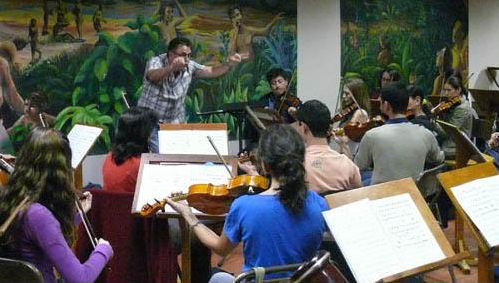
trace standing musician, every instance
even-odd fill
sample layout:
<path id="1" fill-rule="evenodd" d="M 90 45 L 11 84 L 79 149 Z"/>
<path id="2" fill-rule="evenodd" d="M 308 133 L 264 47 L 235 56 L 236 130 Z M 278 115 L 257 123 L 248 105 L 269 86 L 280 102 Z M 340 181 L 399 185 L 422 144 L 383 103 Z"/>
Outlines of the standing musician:
<path id="1" fill-rule="evenodd" d="M 389 117 L 383 126 L 377 127 L 367 131 L 360 143 L 359 150 L 354 160 L 361 170 L 366 169 L 373 168 L 371 184 L 376 184 L 408 177 L 416 179 L 424 169 L 425 161 L 432 163 L 438 163 L 442 162 L 444 158 L 437 141 L 434 135 L 428 130 L 423 127 L 408 122 L 405 116 L 409 99 L 405 89 L 395 83 L 391 83 L 381 91 L 380 100 L 380 108 L 381 112 Z"/>
<path id="2" fill-rule="evenodd" d="M 452 124 L 460 129 L 469 137 L 471 136 L 473 116 L 471 106 L 467 101 L 461 79 L 457 76 L 450 76 L 445 82 L 443 89 L 443 96 L 449 101 L 457 99 L 459 102 L 452 105 L 448 108 L 441 111 L 440 119 L 451 124 Z M 455 155 L 456 146 L 453 140 L 443 131 L 441 131 L 443 141 L 442 142 L 442 150 L 444 151 L 446 158 L 453 158 Z M 438 105 L 431 112 L 438 112 Z"/>
<path id="3" fill-rule="evenodd" d="M 257 195 L 245 195 L 238 198 L 233 202 L 226 218 L 222 234 L 219 236 L 199 221 L 188 206 L 167 199 L 167 203 L 185 219 L 193 231 L 203 244 L 219 255 L 228 255 L 242 240 L 243 244 L 244 261 L 243 272 L 255 267 L 266 267 L 303 262 L 310 259 L 318 249 L 322 241 L 322 235 L 325 230 L 325 222 L 321 212 L 327 210 L 328 206 L 324 199 L 312 191 L 308 191 L 305 180 L 304 158 L 305 146 L 301 137 L 291 126 L 278 124 L 269 126 L 262 134 L 258 146 L 259 159 L 266 174 L 271 175 L 271 184 L 269 189 Z M 226 273 L 216 273 L 209 282 L 234 282 L 234 277 Z M 289 275 L 285 273 L 267 275 L 266 279 Z"/>
<path id="4" fill-rule="evenodd" d="M 229 62 L 227 63 L 215 66 L 207 66 L 201 65 L 191 60 L 191 42 L 187 38 L 177 37 L 170 42 L 167 49 L 167 52 L 158 56 L 151 58 L 147 64 L 143 82 L 143 90 L 138 102 L 138 106 L 146 107 L 156 111 L 160 123 L 184 123 L 186 119 L 185 114 L 185 107 L 184 103 L 190 83 L 193 77 L 200 78 L 214 78 L 227 73 L 230 69 L 241 61 L 239 54 L 235 54 L 229 57 Z M 153 129 L 151 136 L 150 145 L 151 152 L 159 153 L 158 140 L 158 135 L 159 125 Z"/>
<path id="5" fill-rule="evenodd" d="M 106 240 L 100 239 L 94 250 L 87 261 L 82 264 L 75 256 L 70 247 L 74 241 L 75 219 L 77 193 L 73 185 L 73 172 L 71 166 L 71 150 L 67 138 L 59 131 L 48 128 L 35 128 L 30 134 L 27 141 L 21 149 L 17 158 L 15 169 L 10 177 L 7 189 L 0 192 L 0 223 L 5 223 L 7 219 L 22 202 L 27 198 L 27 205 L 17 215 L 5 233 L 0 238 L 2 256 L 12 257 L 34 264 L 43 275 L 45 282 L 57 282 L 54 273 L 54 267 L 65 282 L 94 282 L 113 254 L 112 248 Z M 84 211 L 89 211 L 92 198 L 89 193 L 85 193 L 82 205 Z"/>
<path id="6" fill-rule="evenodd" d="M 367 86 L 363 80 L 359 78 L 350 78 L 345 83 L 343 89 L 341 105 L 342 105 L 342 109 L 353 104 L 355 110 L 344 116 L 339 125 L 340 128 L 349 123 L 364 123 L 368 121 L 371 113 L 371 107 L 368 89 Z M 350 158 L 353 159 L 357 152 L 359 143 L 352 141 L 345 135 L 341 137 L 334 137 L 335 142 L 339 145 L 339 152 L 344 154 Z"/>

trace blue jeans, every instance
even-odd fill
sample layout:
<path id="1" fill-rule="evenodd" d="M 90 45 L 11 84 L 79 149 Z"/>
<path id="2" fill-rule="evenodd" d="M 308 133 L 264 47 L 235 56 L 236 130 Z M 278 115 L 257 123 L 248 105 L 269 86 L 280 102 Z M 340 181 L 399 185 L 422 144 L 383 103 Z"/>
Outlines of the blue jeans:
<path id="1" fill-rule="evenodd" d="M 363 186 L 369 186 L 371 183 L 372 175 L 373 171 L 371 170 L 361 170 L 360 173 Z"/>
<path id="2" fill-rule="evenodd" d="M 150 138 L 149 141 L 149 149 L 151 153 L 159 153 L 159 138 L 158 133 L 159 129 L 159 125 L 155 125 L 157 126 L 154 126 L 151 132 Z"/>

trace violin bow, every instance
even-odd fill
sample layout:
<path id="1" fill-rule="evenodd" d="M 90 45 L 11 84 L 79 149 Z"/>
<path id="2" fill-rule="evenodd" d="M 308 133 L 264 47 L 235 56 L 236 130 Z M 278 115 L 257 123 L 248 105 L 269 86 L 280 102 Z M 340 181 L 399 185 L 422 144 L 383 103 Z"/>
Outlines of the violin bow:
<path id="1" fill-rule="evenodd" d="M 43 128 L 46 128 L 47 126 L 46 121 L 45 123 L 43 113 L 39 113 L 39 117 L 41 124 Z"/>
<path id="2" fill-rule="evenodd" d="M 289 90 L 289 88 L 294 78 L 296 73 L 296 68 L 293 72 L 291 77 L 289 81 L 287 87 L 286 85 L 286 90 L 282 97 L 281 102 L 277 110 L 277 113 L 280 113 L 287 96 L 288 96 Z"/>
<path id="3" fill-rule="evenodd" d="M 130 107 L 130 106 L 126 98 L 126 92 L 124 91 L 122 91 L 121 98 L 122 98 L 127 109 L 131 108 Z"/>
<path id="4" fill-rule="evenodd" d="M 224 166 L 230 175 L 232 179 L 234 176 L 232 172 L 230 170 L 225 160 L 219 152 L 216 146 L 212 140 L 210 136 L 207 136 L 207 138 L 211 145 L 215 151 L 217 155 L 222 162 Z"/>
<path id="5" fill-rule="evenodd" d="M 16 206 L 13 212 L 12 212 L 6 220 L 0 227 L 0 236 L 2 236 L 8 228 L 20 211 L 25 208 L 25 207 L 29 200 L 29 198 L 30 197 L 26 196 L 17 207 Z"/>
<path id="6" fill-rule="evenodd" d="M 88 218 L 85 213 L 83 209 L 83 206 L 77 196 L 75 200 L 78 213 L 79 213 L 86 231 L 91 243 L 94 249 L 97 246 L 98 240 Z"/>
<path id="7" fill-rule="evenodd" d="M 344 84 L 344 80 L 341 76 L 340 78 L 340 82 L 339 86 L 338 95 L 335 108 L 335 114 L 339 112 L 338 109 L 341 109 L 341 105 L 343 98 L 343 94 L 342 96 Z"/>

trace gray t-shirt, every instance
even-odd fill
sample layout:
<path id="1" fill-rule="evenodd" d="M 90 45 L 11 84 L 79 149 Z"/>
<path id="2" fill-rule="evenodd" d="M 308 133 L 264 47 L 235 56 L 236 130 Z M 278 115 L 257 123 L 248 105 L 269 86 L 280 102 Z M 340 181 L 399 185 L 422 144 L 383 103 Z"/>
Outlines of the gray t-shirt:
<path id="1" fill-rule="evenodd" d="M 365 134 L 360 143 L 359 149 L 354 161 L 361 170 L 372 168 L 373 172 L 371 184 L 376 184 L 408 177 L 411 177 L 415 180 L 424 169 L 425 162 L 434 163 L 439 163 L 444 160 L 444 156 L 438 145 L 436 138 L 431 132 L 422 126 L 406 122 L 399 123 L 387 124 L 370 130 Z"/>

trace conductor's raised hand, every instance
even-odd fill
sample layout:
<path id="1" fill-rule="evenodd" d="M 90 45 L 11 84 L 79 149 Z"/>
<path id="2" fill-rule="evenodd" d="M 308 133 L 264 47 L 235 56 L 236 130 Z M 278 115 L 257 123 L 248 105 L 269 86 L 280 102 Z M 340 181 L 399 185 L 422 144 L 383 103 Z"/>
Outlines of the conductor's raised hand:
<path id="1" fill-rule="evenodd" d="M 187 67 L 187 63 L 184 57 L 177 57 L 172 61 L 171 66 L 172 71 L 179 71 L 183 70 Z"/>

